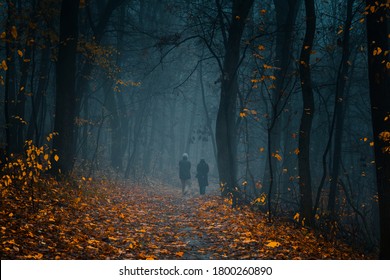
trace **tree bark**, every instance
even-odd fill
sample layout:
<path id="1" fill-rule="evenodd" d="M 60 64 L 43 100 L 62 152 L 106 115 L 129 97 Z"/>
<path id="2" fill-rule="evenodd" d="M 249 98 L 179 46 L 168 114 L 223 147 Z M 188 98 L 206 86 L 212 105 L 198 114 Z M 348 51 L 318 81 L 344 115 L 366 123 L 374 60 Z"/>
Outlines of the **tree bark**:
<path id="1" fill-rule="evenodd" d="M 344 28 L 343 44 L 342 49 L 342 55 L 338 72 L 336 87 L 334 114 L 332 125 L 332 130 L 334 126 L 335 131 L 333 148 L 334 146 L 332 162 L 331 179 L 328 206 L 328 210 L 332 219 L 334 219 L 336 215 L 336 204 L 337 190 L 339 179 L 340 164 L 341 160 L 342 142 L 343 131 L 345 111 L 346 102 L 344 101 L 345 88 L 347 80 L 346 78 L 349 68 L 350 46 L 350 32 L 353 15 L 353 6 L 354 0 L 348 0 L 347 7 L 347 17 Z"/>
<path id="2" fill-rule="evenodd" d="M 273 91 L 271 109 L 272 122 L 273 124 L 269 126 L 270 151 L 267 152 L 270 154 L 278 152 L 280 153 L 282 149 L 281 144 L 283 133 L 288 133 L 282 129 L 286 120 L 281 111 L 285 105 L 287 97 L 286 90 L 287 78 L 292 56 L 293 34 L 296 19 L 301 0 L 274 0 L 277 27 L 275 53 L 275 75 L 276 79 L 274 83 L 275 87 Z M 272 189 L 272 184 L 275 189 L 279 187 L 277 181 L 272 179 L 276 177 L 276 172 L 280 169 L 275 158 L 267 157 L 264 178 L 264 182 L 269 189 Z M 288 159 L 285 155 L 283 158 L 283 166 L 286 165 Z M 285 177 L 289 177 L 287 173 L 282 176 Z M 271 197 L 268 197 L 270 202 Z M 272 169 L 273 174 L 270 173 Z"/>
<path id="3" fill-rule="evenodd" d="M 310 226 L 313 224 L 312 208 L 312 191 L 311 180 L 310 157 L 310 138 L 314 109 L 314 100 L 311 79 L 310 58 L 315 34 L 316 24 L 316 18 L 314 0 L 305 0 L 306 18 L 306 31 L 301 51 L 299 64 L 300 76 L 302 90 L 303 108 L 299 132 L 299 150 L 298 161 L 299 175 L 300 197 L 300 219 L 305 225 Z"/>
<path id="4" fill-rule="evenodd" d="M 390 69 L 386 65 L 389 61 L 389 56 L 384 54 L 385 50 L 389 50 L 389 41 L 388 37 L 389 31 L 389 11 L 388 7 L 380 7 L 376 0 L 366 0 L 367 10 L 368 13 L 366 22 L 367 30 L 368 52 L 368 68 L 371 109 L 373 132 L 375 148 L 375 159 L 377 186 L 379 202 L 380 246 L 380 259 L 390 259 L 390 144 L 388 135 L 390 131 Z"/>
<path id="5" fill-rule="evenodd" d="M 76 114 L 76 98 L 77 96 L 75 88 L 76 62 L 76 53 L 78 37 L 78 22 L 79 0 L 63 0 L 61 8 L 60 23 L 60 42 L 58 54 L 58 59 L 56 67 L 56 103 L 54 131 L 60 134 L 54 138 L 53 147 L 59 155 L 59 162 L 54 161 L 54 172 L 59 172 L 67 174 L 72 170 L 74 162 L 75 150 L 75 136 L 74 125 Z"/>
<path id="6" fill-rule="evenodd" d="M 6 72 L 5 79 L 5 103 L 4 114 L 6 125 L 5 124 L 6 142 L 6 155 L 8 156 L 12 153 L 16 151 L 17 147 L 16 142 L 16 125 L 14 116 L 15 114 L 16 91 L 15 74 L 15 45 L 13 35 L 11 34 L 11 30 L 14 24 L 14 19 L 16 15 L 16 10 L 14 5 L 11 1 L 7 1 L 7 9 L 6 32 L 6 63 L 8 68 Z"/>
<path id="7" fill-rule="evenodd" d="M 237 75 L 239 64 L 240 50 L 241 40 L 248 14 L 253 4 L 253 0 L 235 0 L 233 2 L 231 23 L 228 32 L 228 38 L 225 47 L 225 52 L 222 71 L 221 90 L 219 106 L 216 123 L 217 162 L 220 182 L 222 189 L 222 195 L 233 194 L 233 208 L 237 199 L 234 196 L 237 185 L 237 161 L 236 157 L 237 141 L 236 136 L 237 132 L 235 123 L 236 119 L 236 105 L 238 92 Z"/>

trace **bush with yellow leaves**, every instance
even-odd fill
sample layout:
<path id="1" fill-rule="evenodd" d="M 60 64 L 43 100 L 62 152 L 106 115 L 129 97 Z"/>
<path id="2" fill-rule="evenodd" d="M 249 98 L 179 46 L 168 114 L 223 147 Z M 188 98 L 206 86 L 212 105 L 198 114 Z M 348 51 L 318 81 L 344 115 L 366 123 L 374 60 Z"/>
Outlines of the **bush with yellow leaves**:
<path id="1" fill-rule="evenodd" d="M 7 160 L 2 163 L 2 167 L 0 171 L 0 183 L 1 197 L 12 195 L 16 190 L 24 194 L 23 197 L 27 196 L 28 200 L 31 201 L 33 208 L 34 206 L 34 188 L 48 184 L 47 176 L 45 174 L 52 166 L 51 160 L 53 159 L 57 161 L 60 158 L 50 149 L 49 144 L 53 137 L 57 133 L 50 133 L 47 138 L 47 143 L 41 146 L 37 146 L 30 140 L 25 141 L 24 154 L 12 154 L 4 160 Z"/>

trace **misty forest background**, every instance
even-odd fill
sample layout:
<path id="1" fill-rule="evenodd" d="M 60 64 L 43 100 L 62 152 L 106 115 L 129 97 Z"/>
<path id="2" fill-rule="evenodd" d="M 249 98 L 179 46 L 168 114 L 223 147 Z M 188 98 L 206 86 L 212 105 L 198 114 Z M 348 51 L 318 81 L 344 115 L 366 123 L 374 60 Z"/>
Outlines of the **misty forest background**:
<path id="1" fill-rule="evenodd" d="M 273 0 L 265 1 L 243 0 L 35 0 L 18 1 L 3 0 L 0 4 L 1 37 L 0 67 L 1 245 L 1 258 L 242 258 L 390 258 L 390 182 L 389 1 L 351 0 Z M 208 195 L 182 197 L 177 165 L 184 152 L 188 153 L 194 179 L 197 162 L 204 158 L 210 167 Z M 193 225 L 172 224 L 172 218 L 163 219 L 179 209 Z M 179 238 L 167 242 L 161 230 Z M 144 221 L 150 219 L 161 226 L 153 227 Z M 191 206 L 197 214 L 191 214 L 183 204 Z M 107 226 L 105 234 L 97 229 Z M 206 226 L 211 221 L 221 223 Z"/>

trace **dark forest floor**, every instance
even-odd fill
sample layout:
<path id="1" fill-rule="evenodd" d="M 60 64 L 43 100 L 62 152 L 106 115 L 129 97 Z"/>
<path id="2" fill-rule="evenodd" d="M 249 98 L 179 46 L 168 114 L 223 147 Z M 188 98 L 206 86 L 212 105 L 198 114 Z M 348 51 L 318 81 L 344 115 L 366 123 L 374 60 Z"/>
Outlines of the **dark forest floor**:
<path id="1" fill-rule="evenodd" d="M 367 259 L 372 258 L 356 251 L 341 241 L 330 241 L 312 231 L 294 224 L 276 220 L 269 224 L 264 214 L 245 209 L 234 209 L 218 195 L 216 189 L 209 189 L 209 194 L 203 196 L 197 195 L 197 187 L 193 186 L 192 190 L 187 196 L 182 196 L 179 187 L 165 186 L 150 182 L 147 186 L 136 186 L 124 183 L 94 182 L 83 180 L 83 185 L 77 188 L 56 186 L 49 189 L 37 191 L 33 210 L 27 193 L 11 191 L 1 201 L 1 234 L 0 247 L 1 259 Z"/>

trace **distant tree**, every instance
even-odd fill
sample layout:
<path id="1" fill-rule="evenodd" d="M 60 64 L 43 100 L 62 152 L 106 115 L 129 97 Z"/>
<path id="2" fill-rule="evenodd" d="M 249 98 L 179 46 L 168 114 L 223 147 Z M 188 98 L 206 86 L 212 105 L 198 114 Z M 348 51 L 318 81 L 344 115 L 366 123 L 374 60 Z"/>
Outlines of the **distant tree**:
<path id="1" fill-rule="evenodd" d="M 389 28 L 390 8 L 384 4 L 385 1 L 366 0 L 367 10 L 367 18 L 366 23 L 367 29 L 369 86 L 371 102 L 371 108 L 373 132 L 375 148 L 375 159 L 377 186 L 379 202 L 380 246 L 380 259 L 390 259 L 390 66 L 389 55 L 385 53 L 389 50 Z"/>

